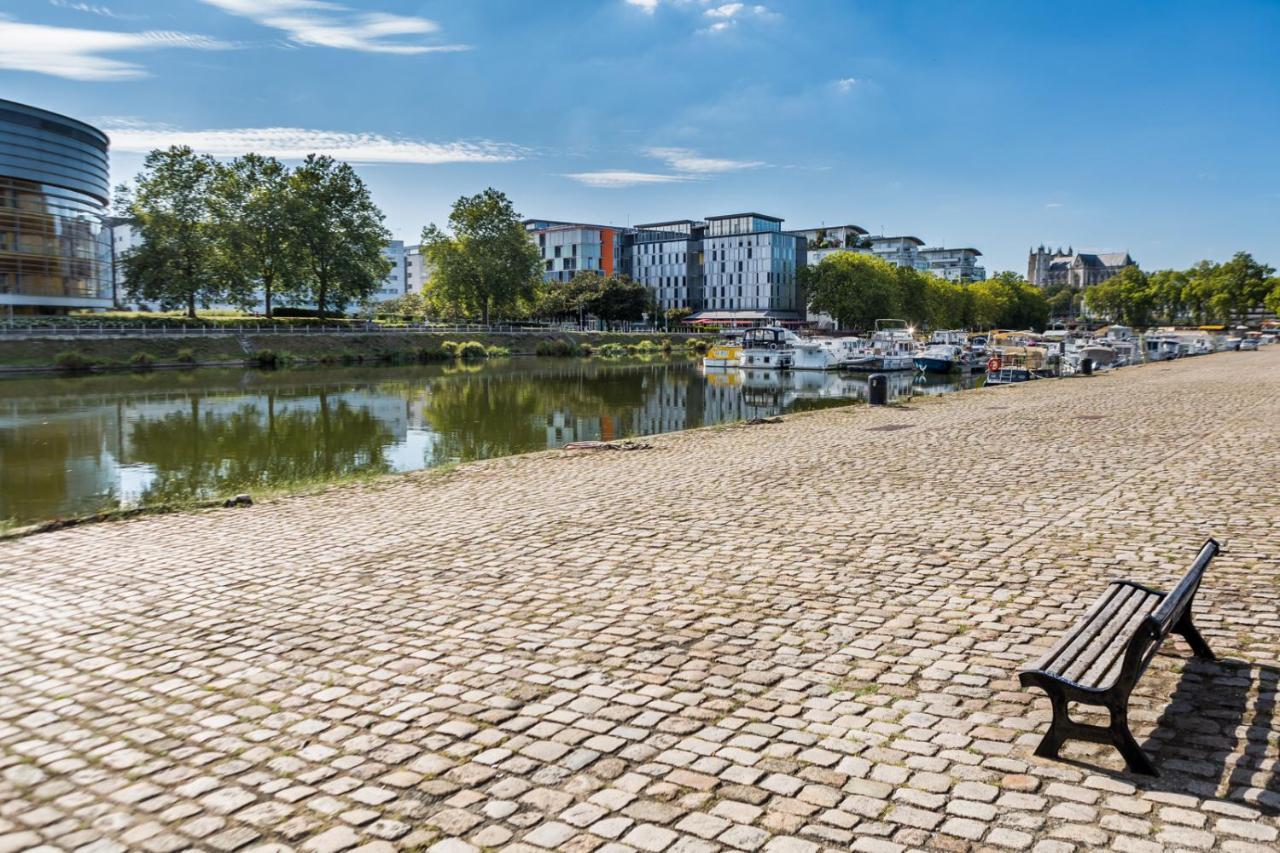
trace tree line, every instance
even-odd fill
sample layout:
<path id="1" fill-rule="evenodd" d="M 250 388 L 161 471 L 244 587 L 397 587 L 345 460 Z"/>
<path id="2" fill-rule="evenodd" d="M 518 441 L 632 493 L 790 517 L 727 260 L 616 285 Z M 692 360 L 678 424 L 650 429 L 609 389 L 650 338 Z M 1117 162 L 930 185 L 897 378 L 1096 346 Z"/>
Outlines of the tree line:
<path id="1" fill-rule="evenodd" d="M 390 234 L 365 185 L 350 165 L 322 155 L 311 155 L 292 170 L 274 158 L 249 154 L 224 163 L 183 145 L 150 152 L 133 185 L 117 189 L 115 211 L 131 222 L 141 241 L 119 258 L 130 297 L 172 309 L 183 309 L 194 319 L 197 309 L 219 301 L 251 309 L 261 297 L 269 317 L 278 301 L 313 304 L 319 316 L 368 299 L 391 269 L 382 252 Z"/>
<path id="2" fill-rule="evenodd" d="M 1218 323 L 1233 324 L 1243 321 L 1261 306 L 1280 314 L 1280 281 L 1274 268 L 1256 261 L 1248 252 L 1238 252 L 1228 261 L 1221 263 L 1204 260 L 1186 270 L 1163 270 L 1147 273 L 1134 266 L 1126 267 L 1110 279 L 1084 289 L 1084 303 L 1089 313 L 1136 327 L 1187 322 L 1198 324 Z"/>
<path id="3" fill-rule="evenodd" d="M 954 282 L 908 267 L 899 267 L 873 255 L 841 251 L 827 256 L 817 265 L 800 270 L 800 282 L 805 289 L 811 311 L 829 314 L 841 328 L 868 330 L 878 318 L 901 318 L 921 328 L 1014 328 L 1043 327 L 1049 316 L 1049 305 L 1043 292 L 1014 273 L 1004 271 L 988 279 L 971 283 Z"/>

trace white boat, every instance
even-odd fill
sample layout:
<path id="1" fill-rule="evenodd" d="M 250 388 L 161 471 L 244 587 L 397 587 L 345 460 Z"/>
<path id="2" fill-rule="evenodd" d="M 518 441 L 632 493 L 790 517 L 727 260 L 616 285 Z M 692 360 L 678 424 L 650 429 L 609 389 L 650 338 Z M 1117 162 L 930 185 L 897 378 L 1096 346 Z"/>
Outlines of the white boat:
<path id="1" fill-rule="evenodd" d="M 1178 357 L 1182 354 L 1180 338 L 1175 334 L 1159 332 L 1146 334 L 1143 338 L 1143 349 L 1147 361 L 1159 361 L 1170 360 Z"/>
<path id="2" fill-rule="evenodd" d="M 1134 336 L 1130 327 L 1119 325 L 1113 325 L 1108 328 L 1105 338 L 1106 342 L 1113 348 L 1116 354 L 1115 366 L 1122 366 L 1136 364 L 1141 361 L 1141 348 L 1139 342 Z"/>
<path id="3" fill-rule="evenodd" d="M 948 344 L 962 347 L 968 343 L 969 336 L 967 332 L 963 330 L 935 330 L 931 335 L 929 341 L 929 345 L 940 344 Z"/>
<path id="4" fill-rule="evenodd" d="M 783 370 L 792 369 L 794 354 L 794 343 L 799 340 L 795 334 L 784 328 L 775 326 L 749 328 L 743 332 L 741 348 L 738 359 L 738 367 L 765 368 Z"/>
<path id="5" fill-rule="evenodd" d="M 1090 363 L 1089 371 L 1106 369 L 1114 366 L 1117 360 L 1117 352 L 1108 341 L 1095 339 L 1076 339 L 1066 341 L 1062 358 L 1063 372 L 1068 374 L 1082 372 L 1086 359 Z"/>
<path id="6" fill-rule="evenodd" d="M 856 355 L 847 363 L 847 367 L 854 370 L 885 371 L 912 370 L 914 366 L 915 344 L 914 336 L 905 321 L 887 319 L 876 321 L 876 327 L 867 345 L 860 354 Z"/>
<path id="7" fill-rule="evenodd" d="M 841 354 L 831 339 L 811 338 L 803 338 L 793 335 L 794 340 L 790 341 L 792 352 L 792 370 L 811 370 L 824 371 L 837 369 L 841 362 Z"/>

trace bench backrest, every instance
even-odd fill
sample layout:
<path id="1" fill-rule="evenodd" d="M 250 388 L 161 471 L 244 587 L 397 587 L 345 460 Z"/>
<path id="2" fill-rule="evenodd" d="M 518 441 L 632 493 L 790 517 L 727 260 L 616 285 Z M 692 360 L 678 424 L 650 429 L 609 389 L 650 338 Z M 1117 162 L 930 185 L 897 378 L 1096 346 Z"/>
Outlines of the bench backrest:
<path id="1" fill-rule="evenodd" d="M 1170 591 L 1146 620 L 1159 639 L 1164 639 L 1186 612 L 1195 596 L 1204 573 L 1210 562 L 1220 551 L 1220 544 L 1210 537 L 1201 549 L 1194 563 L 1174 588 Z"/>
<path id="2" fill-rule="evenodd" d="M 1128 644 L 1118 682 L 1127 693 L 1141 676 L 1164 640 L 1187 611 L 1193 600 L 1207 566 L 1220 549 L 1219 543 L 1211 537 L 1201 549 L 1193 564 L 1174 588 L 1167 593 L 1155 610 L 1142 621 Z"/>

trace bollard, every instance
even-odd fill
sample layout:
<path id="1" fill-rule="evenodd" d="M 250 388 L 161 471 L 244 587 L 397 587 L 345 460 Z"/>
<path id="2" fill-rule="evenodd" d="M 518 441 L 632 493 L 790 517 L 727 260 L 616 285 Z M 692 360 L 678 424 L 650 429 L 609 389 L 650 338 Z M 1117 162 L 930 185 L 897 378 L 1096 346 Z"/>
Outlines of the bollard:
<path id="1" fill-rule="evenodd" d="M 1081 359 L 1080 365 L 1081 371 L 1084 375 L 1092 375 L 1093 371 L 1093 360 L 1087 357 Z"/>
<path id="2" fill-rule="evenodd" d="M 888 399 L 888 377 L 884 374 L 872 374 L 869 378 L 869 385 L 868 400 L 871 405 L 887 405 Z"/>

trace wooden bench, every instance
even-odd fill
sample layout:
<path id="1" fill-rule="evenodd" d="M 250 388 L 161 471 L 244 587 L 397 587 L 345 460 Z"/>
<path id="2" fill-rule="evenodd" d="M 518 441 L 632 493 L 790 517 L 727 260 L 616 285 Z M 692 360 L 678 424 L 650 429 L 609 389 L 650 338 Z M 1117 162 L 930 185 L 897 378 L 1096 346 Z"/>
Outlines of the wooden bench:
<path id="1" fill-rule="evenodd" d="M 1042 757 L 1057 758 L 1063 742 L 1071 739 L 1114 745 L 1132 772 L 1159 775 L 1133 737 L 1128 727 L 1127 708 L 1131 691 L 1170 632 L 1182 635 L 1198 658 L 1213 659 L 1212 652 L 1193 624 L 1191 606 L 1208 564 L 1221 548 L 1212 537 L 1204 544 L 1190 569 L 1170 592 L 1164 593 L 1127 580 L 1114 581 L 1086 614 L 1052 649 L 1019 673 L 1020 684 L 1042 688 L 1051 699 L 1053 716 L 1050 728 L 1034 753 Z M 1107 708 L 1111 720 L 1108 726 L 1081 724 L 1069 718 L 1068 701 Z"/>

